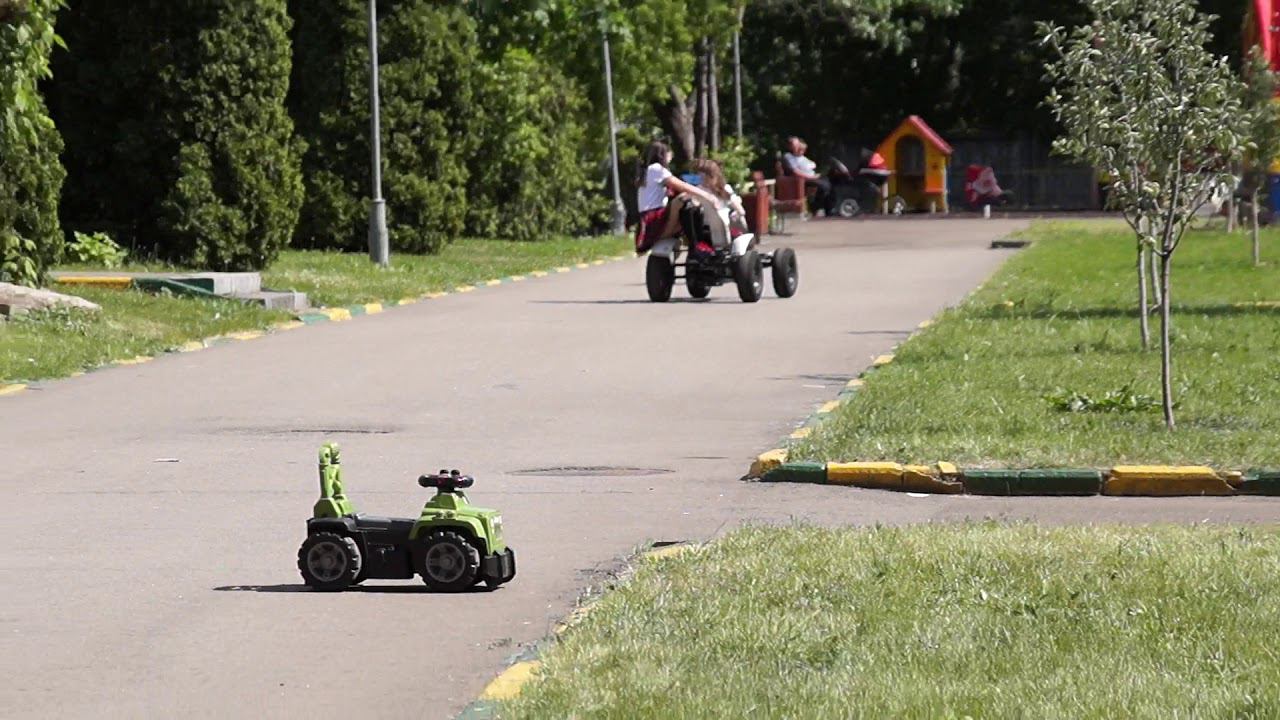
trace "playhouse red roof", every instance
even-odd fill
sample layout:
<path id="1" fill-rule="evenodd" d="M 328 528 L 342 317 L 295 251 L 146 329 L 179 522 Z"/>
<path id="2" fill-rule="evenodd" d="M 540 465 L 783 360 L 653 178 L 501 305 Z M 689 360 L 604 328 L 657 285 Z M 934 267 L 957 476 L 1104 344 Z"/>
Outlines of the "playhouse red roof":
<path id="1" fill-rule="evenodd" d="M 904 120 L 895 130 L 893 134 L 895 134 L 905 126 L 909 126 L 942 153 L 949 156 L 954 153 L 952 147 L 935 132 L 923 119 L 916 115 L 911 115 Z"/>

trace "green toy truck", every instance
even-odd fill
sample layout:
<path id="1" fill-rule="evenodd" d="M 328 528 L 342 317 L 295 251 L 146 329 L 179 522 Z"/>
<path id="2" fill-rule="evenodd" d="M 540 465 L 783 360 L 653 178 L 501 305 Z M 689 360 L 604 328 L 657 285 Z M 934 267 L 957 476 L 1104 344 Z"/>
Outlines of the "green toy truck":
<path id="1" fill-rule="evenodd" d="M 321 495 L 307 524 L 308 535 L 298 552 L 298 567 L 306 585 L 318 590 L 339 591 L 368 579 L 410 579 L 417 573 L 432 590 L 451 592 L 464 591 L 482 582 L 493 589 L 515 577 L 515 555 L 502 539 L 502 520 L 499 511 L 471 506 L 462 490 L 471 487 L 475 480 L 456 471 L 420 476 L 419 485 L 437 490 L 416 519 L 378 517 L 357 513 L 344 493 L 338 445 L 330 443 L 322 446 L 319 456 Z"/>

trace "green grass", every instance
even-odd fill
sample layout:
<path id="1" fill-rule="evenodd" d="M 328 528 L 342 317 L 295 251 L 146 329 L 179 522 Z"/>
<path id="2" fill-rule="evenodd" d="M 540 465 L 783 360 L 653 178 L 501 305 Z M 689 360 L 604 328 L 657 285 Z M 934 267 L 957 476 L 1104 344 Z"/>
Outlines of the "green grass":
<path id="1" fill-rule="evenodd" d="M 865 386 L 807 439 L 796 444 L 790 456 L 797 460 L 887 460 L 928 463 L 942 459 L 972 466 L 1107 466 L 1118 463 L 1185 463 L 1232 467 L 1280 464 L 1275 428 L 1280 427 L 1280 308 L 1236 307 L 1236 303 L 1280 300 L 1280 231 L 1265 231 L 1262 256 L 1273 260 L 1257 269 L 1251 264 L 1248 235 L 1192 230 L 1175 256 L 1173 342 L 1177 431 L 1166 432 L 1160 408 L 1158 317 L 1153 318 L 1153 351 L 1142 352 L 1139 341 L 1133 242 L 1120 225 L 1106 221 L 1037 224 L 1025 234 L 1035 245 L 1017 255 L 960 307 L 943 313 L 938 322 L 900 347 L 894 363 L 868 375 Z M 1101 403 L 1090 412 L 1064 412 L 1051 397 L 1075 394 Z"/>
<path id="2" fill-rule="evenodd" d="M 339 306 L 378 301 L 393 301 L 468 284 L 619 255 L 634 249 L 628 238 L 599 237 L 595 238 L 563 238 L 528 243 L 475 239 L 457 240 L 435 256 L 393 255 L 389 269 L 377 268 L 362 254 L 304 251 L 286 251 L 262 277 L 265 286 L 307 292 L 313 305 Z"/>
<path id="3" fill-rule="evenodd" d="M 145 295 L 140 292 L 60 287 L 103 306 L 102 317 L 78 312 L 38 313 L 0 325 L 0 384 L 60 377 L 138 355 L 154 355 L 191 341 L 231 332 L 265 328 L 290 317 L 286 313 L 266 311 L 237 303 Z M 437 256 L 393 255 L 390 269 L 376 268 L 365 255 L 314 251 L 286 251 L 262 277 L 265 287 L 306 291 L 313 306 L 340 306 L 372 302 L 388 302 L 503 277 L 616 256 L 632 249 L 627 238 L 602 237 L 598 238 L 560 238 L 534 244 L 478 239 L 457 240 Z M 182 270 L 157 263 L 133 262 L 122 271 Z M 96 268 L 69 265 L 59 269 L 87 270 Z"/>
<path id="4" fill-rule="evenodd" d="M 1280 538 L 1274 530 L 1202 527 L 1040 529 L 1032 526 L 963 525 L 850 530 L 746 528 L 699 552 L 643 563 L 633 578 L 610 593 L 548 653 L 542 673 L 499 714 L 516 718 L 1074 718 L 1275 717 L 1280 715 L 1280 658 L 1273 639 L 1280 631 Z"/>
<path id="5" fill-rule="evenodd" d="M 102 305 L 101 315 L 65 310 L 37 313 L 0 323 L 0 383 L 64 377 L 74 372 L 91 369 L 115 361 L 142 355 L 154 355 L 180 346 L 185 342 L 233 332 L 265 328 L 289 318 L 287 313 L 268 311 L 236 302 L 188 299 L 169 296 L 153 296 L 141 292 L 95 288 L 78 288 L 73 293 Z"/>

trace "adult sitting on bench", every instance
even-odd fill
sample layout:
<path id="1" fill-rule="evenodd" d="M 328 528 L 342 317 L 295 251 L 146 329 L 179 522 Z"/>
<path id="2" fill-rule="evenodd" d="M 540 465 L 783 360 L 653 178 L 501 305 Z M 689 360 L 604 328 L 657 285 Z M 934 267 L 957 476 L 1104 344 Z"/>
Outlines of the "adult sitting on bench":
<path id="1" fill-rule="evenodd" d="M 818 175 L 816 163 L 805 156 L 807 145 L 799 138 L 795 136 L 787 137 L 787 151 L 783 157 L 783 169 L 787 174 L 803 178 L 806 186 L 812 186 L 816 188 L 811 211 L 816 212 L 820 210 L 829 217 L 833 211 L 830 205 L 832 196 L 830 181 Z"/>

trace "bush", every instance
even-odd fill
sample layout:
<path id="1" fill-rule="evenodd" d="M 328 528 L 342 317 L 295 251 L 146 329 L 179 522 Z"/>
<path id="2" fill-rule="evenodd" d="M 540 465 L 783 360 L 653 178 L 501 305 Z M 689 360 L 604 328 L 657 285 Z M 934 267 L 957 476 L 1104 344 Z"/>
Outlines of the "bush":
<path id="1" fill-rule="evenodd" d="M 48 75 L 50 52 L 55 41 L 53 21 L 61 0 L 31 0 L 22 3 L 11 1 L 0 5 L 0 280 L 31 285 L 40 284 L 47 267 L 58 260 L 62 247 L 62 235 L 58 219 L 58 201 L 65 173 L 59 161 L 63 141 L 48 114 L 45 103 L 37 90 L 37 82 Z"/>
<path id="2" fill-rule="evenodd" d="M 391 246 L 395 252 L 434 253 L 464 230 L 468 168 L 473 149 L 471 125 L 475 115 L 472 98 L 472 76 L 477 70 L 475 26 L 462 9 L 423 0 L 391 0 L 379 4 L 384 189 Z M 367 13 L 365 0 L 337 0 L 327 3 L 293 0 L 295 64 L 289 107 L 308 146 L 303 165 L 307 194 L 294 244 L 301 247 L 366 250 L 370 174 Z"/>
<path id="3" fill-rule="evenodd" d="M 599 193 L 593 194 L 589 162 L 583 153 L 585 131 L 580 119 L 587 111 L 579 90 L 563 75 L 522 50 L 509 50 L 498 62 L 483 69 L 476 97 L 482 113 L 477 125 L 478 137 L 468 188 L 468 232 L 474 235 L 522 240 L 539 240 L 553 235 L 576 233 L 590 226 L 605 209 Z"/>
<path id="4" fill-rule="evenodd" d="M 136 250 L 178 263 L 223 270 L 259 269 L 270 263 L 291 238 L 302 200 L 300 160 L 302 149 L 284 107 L 291 63 L 285 0 L 244 3 L 231 0 L 141 0 L 125 4 L 89 0 L 67 13 L 66 37 L 71 52 L 57 58 L 64 75 L 52 86 L 56 116 L 66 131 L 71 174 L 63 218 L 70 228 L 109 228 Z"/>
<path id="5" fill-rule="evenodd" d="M 127 256 L 127 252 L 114 242 L 108 234 L 100 232 L 87 234 L 76 231 L 74 235 L 74 240 L 66 249 L 66 257 L 73 262 L 110 269 L 118 267 L 123 263 Z"/>

